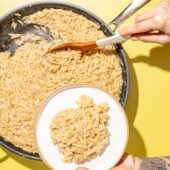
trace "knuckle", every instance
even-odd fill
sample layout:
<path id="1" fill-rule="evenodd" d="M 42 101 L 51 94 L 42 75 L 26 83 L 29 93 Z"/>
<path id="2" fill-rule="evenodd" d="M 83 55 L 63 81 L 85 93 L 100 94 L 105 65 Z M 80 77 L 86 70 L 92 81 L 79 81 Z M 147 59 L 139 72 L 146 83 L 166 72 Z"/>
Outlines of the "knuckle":
<path id="1" fill-rule="evenodd" d="M 166 22 L 165 21 L 164 16 L 160 15 L 156 15 L 158 16 L 155 16 L 153 20 L 153 24 L 155 29 L 162 30 L 165 26 Z"/>

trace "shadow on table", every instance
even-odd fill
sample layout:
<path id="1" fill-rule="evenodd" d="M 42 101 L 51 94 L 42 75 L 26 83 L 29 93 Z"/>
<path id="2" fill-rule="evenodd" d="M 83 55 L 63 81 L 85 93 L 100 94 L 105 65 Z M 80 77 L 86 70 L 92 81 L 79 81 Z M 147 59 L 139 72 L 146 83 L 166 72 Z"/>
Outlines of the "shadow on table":
<path id="1" fill-rule="evenodd" d="M 150 52 L 149 56 L 137 56 L 136 58 L 130 59 L 129 60 L 130 74 L 131 78 L 130 85 L 131 85 L 130 90 L 128 101 L 126 109 L 127 114 L 129 122 L 130 130 L 129 142 L 127 148 L 127 152 L 131 153 L 136 156 L 146 156 L 146 152 L 145 145 L 140 134 L 137 130 L 133 125 L 136 115 L 138 107 L 138 95 L 139 91 L 138 88 L 138 84 L 136 74 L 133 65 L 137 63 L 145 63 L 153 67 L 157 67 L 161 69 L 166 71 L 170 71 L 170 46 L 168 45 L 164 45 L 166 46 L 162 46 L 156 47 L 150 50 Z"/>
<path id="2" fill-rule="evenodd" d="M 15 154 L 11 152 L 6 150 L 7 149 L 2 148 L 2 150 L 6 153 L 6 157 L 5 155 L 4 157 L 0 159 L 0 163 L 5 161 L 9 159 L 7 158 L 11 158 L 16 161 L 22 165 L 27 167 L 31 169 L 29 170 L 49 170 L 49 168 L 41 161 L 36 161 L 28 159 L 18 156 Z"/>
<path id="3" fill-rule="evenodd" d="M 151 66 L 156 67 L 158 67 L 164 70 L 169 71 L 170 71 L 170 45 L 166 45 L 164 46 L 156 47 L 152 49 L 151 48 L 150 55 L 148 56 L 137 56 L 136 58 L 132 59 L 131 58 L 132 63 L 146 63 Z"/>
<path id="4" fill-rule="evenodd" d="M 7 154 L 6 156 L 5 156 L 1 158 L 0 159 L 0 163 L 1 163 L 7 160 L 9 157 Z"/>
<path id="5" fill-rule="evenodd" d="M 133 64 L 133 61 L 128 57 L 129 70 L 130 74 L 130 88 L 129 93 L 128 102 L 125 109 L 127 114 L 129 125 L 129 140 L 127 148 L 127 152 L 130 153 L 135 156 L 140 156 L 144 157 L 146 156 L 146 152 L 145 145 L 141 136 L 137 129 L 134 127 L 134 123 L 136 116 L 138 107 L 139 93 L 137 78 Z"/>

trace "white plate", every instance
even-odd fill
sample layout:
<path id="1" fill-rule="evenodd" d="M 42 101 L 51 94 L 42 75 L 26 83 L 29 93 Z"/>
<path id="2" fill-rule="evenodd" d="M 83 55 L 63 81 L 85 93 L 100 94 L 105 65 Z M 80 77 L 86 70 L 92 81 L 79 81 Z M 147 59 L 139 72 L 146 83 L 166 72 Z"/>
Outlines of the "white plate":
<path id="1" fill-rule="evenodd" d="M 50 168 L 58 170 L 74 170 L 78 167 L 85 167 L 91 170 L 107 170 L 113 166 L 119 161 L 123 154 L 125 150 L 127 144 L 128 138 L 128 124 L 126 116 L 123 109 L 119 103 L 110 95 L 104 91 L 98 88 L 91 86 L 81 86 L 73 86 L 62 89 L 52 94 L 46 101 L 43 105 L 37 118 L 36 125 L 35 134 L 36 142 L 38 147 L 39 153 L 42 159 Z M 57 147 L 53 145 L 52 140 L 50 136 L 50 128 L 49 130 L 51 120 L 56 116 L 57 112 L 67 108 L 76 108 L 76 101 L 79 99 L 81 95 L 87 95 L 93 98 L 94 102 L 98 104 L 99 103 L 104 102 L 108 103 L 110 108 L 108 113 L 110 117 L 108 123 L 108 128 L 110 135 L 109 140 L 109 144 L 106 148 L 102 154 L 91 160 L 82 164 L 70 163 L 64 163 L 62 160 L 62 155 L 58 152 Z"/>

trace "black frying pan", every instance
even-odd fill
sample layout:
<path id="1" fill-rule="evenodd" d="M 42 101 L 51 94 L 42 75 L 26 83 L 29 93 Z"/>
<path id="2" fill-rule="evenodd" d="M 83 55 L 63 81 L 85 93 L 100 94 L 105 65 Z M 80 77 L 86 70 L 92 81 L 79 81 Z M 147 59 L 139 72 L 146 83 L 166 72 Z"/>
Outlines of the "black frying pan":
<path id="1" fill-rule="evenodd" d="M 1 38 L 0 45 L 0 50 L 3 44 L 2 38 L 3 39 L 2 35 L 7 37 L 8 33 L 10 33 L 15 31 L 11 26 L 12 21 L 20 19 L 25 16 L 29 15 L 37 11 L 42 10 L 45 8 L 49 8 L 64 9 L 73 11 L 86 17 L 94 22 L 98 23 L 100 25 L 100 29 L 104 32 L 106 36 L 109 36 L 113 35 L 113 31 L 111 29 L 105 22 L 95 15 L 89 11 L 78 6 L 71 4 L 60 2 L 37 2 L 39 3 L 34 3 L 28 4 L 11 11 L 0 18 L 0 36 L 1 34 L 0 40 Z M 120 96 L 120 102 L 124 108 L 125 106 L 127 101 L 129 89 L 129 76 L 128 65 L 126 57 L 124 50 L 120 44 L 118 44 L 114 45 L 115 48 L 117 53 L 121 60 L 121 65 L 123 72 L 122 71 L 123 79 L 123 85 Z M 9 150 L 23 157 L 32 159 L 36 160 L 40 160 L 38 153 L 34 154 L 26 152 L 21 149 L 16 147 L 12 144 L 6 141 L 1 137 L 0 138 L 0 144 Z M 21 14 L 21 16 L 17 16 L 13 14 L 17 13 Z"/>

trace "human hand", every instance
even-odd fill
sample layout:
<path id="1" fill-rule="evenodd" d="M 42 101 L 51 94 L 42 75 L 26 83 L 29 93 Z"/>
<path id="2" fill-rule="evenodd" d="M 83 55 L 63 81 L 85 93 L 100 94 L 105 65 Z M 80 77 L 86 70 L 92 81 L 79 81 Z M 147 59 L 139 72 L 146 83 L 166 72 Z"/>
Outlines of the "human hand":
<path id="1" fill-rule="evenodd" d="M 154 170 L 158 169 L 163 170 L 170 170 L 170 156 L 162 157 L 145 158 L 142 158 L 134 157 L 131 155 L 125 154 L 116 167 L 111 168 L 110 170 L 149 170 L 154 169 Z M 90 170 L 87 168 L 78 168 L 75 170 Z"/>
<path id="2" fill-rule="evenodd" d="M 126 154 L 125 154 L 120 161 L 116 167 L 110 169 L 113 170 L 135 170 L 135 159 L 132 155 Z M 90 170 L 87 168 L 78 168 L 75 170 Z"/>
<path id="3" fill-rule="evenodd" d="M 160 4 L 153 9 L 147 12 L 138 15 L 133 26 L 127 27 L 120 30 L 119 31 L 120 34 L 123 35 L 132 35 L 132 40 L 138 40 L 146 42 L 151 42 L 155 43 L 166 44 L 170 43 L 170 0 L 163 0 Z"/>

